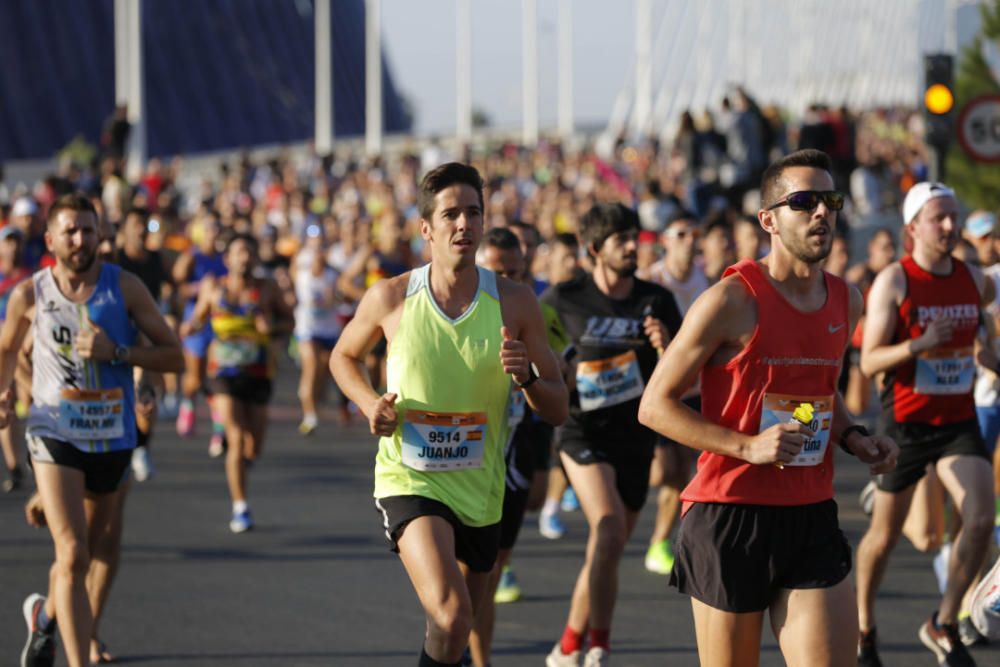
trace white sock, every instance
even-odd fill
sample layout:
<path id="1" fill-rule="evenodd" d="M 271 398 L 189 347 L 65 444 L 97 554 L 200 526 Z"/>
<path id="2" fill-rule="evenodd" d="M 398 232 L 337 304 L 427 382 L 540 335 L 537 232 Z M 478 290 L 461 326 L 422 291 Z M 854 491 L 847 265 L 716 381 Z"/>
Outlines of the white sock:
<path id="1" fill-rule="evenodd" d="M 560 506 L 560 499 L 546 498 L 541 513 L 546 514 L 552 515 L 558 513 Z"/>
<path id="2" fill-rule="evenodd" d="M 242 500 L 240 501 L 234 501 L 232 505 L 234 514 L 245 512 L 249 509 L 248 503 Z"/>

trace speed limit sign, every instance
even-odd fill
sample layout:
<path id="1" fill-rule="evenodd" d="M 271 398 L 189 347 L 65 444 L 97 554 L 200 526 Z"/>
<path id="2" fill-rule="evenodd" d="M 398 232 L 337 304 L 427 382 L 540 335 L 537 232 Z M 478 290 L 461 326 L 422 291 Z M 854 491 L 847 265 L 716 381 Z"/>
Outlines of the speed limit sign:
<path id="1" fill-rule="evenodd" d="M 971 159 L 982 162 L 1000 162 L 1000 95 L 984 95 L 971 100 L 963 109 L 958 119 L 958 138 L 963 148 Z"/>

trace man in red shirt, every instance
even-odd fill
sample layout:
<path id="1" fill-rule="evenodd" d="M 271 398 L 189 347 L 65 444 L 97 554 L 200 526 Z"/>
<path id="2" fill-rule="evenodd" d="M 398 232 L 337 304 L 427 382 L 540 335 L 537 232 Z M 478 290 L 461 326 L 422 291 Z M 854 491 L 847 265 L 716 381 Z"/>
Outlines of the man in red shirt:
<path id="1" fill-rule="evenodd" d="M 772 253 L 762 261 L 747 259 L 729 268 L 720 282 L 705 292 L 690 308 L 677 335 L 661 359 L 644 394 L 639 413 L 639 421 L 669 438 L 702 451 L 696 476 L 682 494 L 683 510 L 671 583 L 691 596 L 701 665 L 758 665 L 764 611 L 768 612 L 784 658 L 789 664 L 844 665 L 853 660 L 855 599 L 850 579 L 851 550 L 838 524 L 832 484 L 833 450 L 837 444 L 879 472 L 892 468 L 898 451 L 890 439 L 869 436 L 863 428 L 852 424 L 836 387 L 847 339 L 862 311 L 861 294 L 821 268 L 832 244 L 837 212 L 843 205 L 843 194 L 834 191 L 829 158 L 817 150 L 798 151 L 772 164 L 763 175 L 759 224 L 770 236 Z M 689 409 L 680 399 L 701 374 L 702 413 Z"/>
<path id="2" fill-rule="evenodd" d="M 962 526 L 951 548 L 947 585 L 939 607 L 919 630 L 919 637 L 943 665 L 975 665 L 959 638 L 957 624 L 962 598 L 985 561 L 993 526 L 993 493 L 990 461 L 977 424 L 973 393 L 976 357 L 985 368 L 997 369 L 997 358 L 985 347 L 975 344 L 982 309 L 993 300 L 994 286 L 978 269 L 951 257 L 959 236 L 958 205 L 953 191 L 943 184 L 926 182 L 915 185 L 907 194 L 903 207 L 905 230 L 914 243 L 912 252 L 879 273 L 870 290 L 860 365 L 865 375 L 885 374 L 879 431 L 900 443 L 899 466 L 878 480 L 871 524 L 858 549 L 859 665 L 880 665 L 875 642 L 874 600 L 893 548 L 899 539 L 916 487 L 931 464 L 960 514 Z"/>

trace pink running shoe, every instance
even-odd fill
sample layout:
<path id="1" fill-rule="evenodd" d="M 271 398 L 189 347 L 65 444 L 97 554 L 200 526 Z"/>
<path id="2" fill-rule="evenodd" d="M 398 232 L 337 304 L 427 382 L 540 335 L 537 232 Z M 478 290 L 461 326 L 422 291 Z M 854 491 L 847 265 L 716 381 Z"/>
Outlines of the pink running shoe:
<path id="1" fill-rule="evenodd" d="M 183 401 L 179 409 L 176 424 L 176 429 L 179 436 L 186 437 L 193 436 L 195 423 L 195 415 L 193 407 L 189 401 Z"/>

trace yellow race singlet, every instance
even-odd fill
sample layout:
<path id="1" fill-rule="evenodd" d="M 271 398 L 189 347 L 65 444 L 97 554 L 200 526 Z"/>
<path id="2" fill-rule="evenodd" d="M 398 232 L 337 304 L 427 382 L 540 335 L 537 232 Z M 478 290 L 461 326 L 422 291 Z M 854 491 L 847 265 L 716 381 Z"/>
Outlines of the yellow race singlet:
<path id="1" fill-rule="evenodd" d="M 433 298 L 430 287 L 430 264 L 411 271 L 402 316 L 387 355 L 387 390 L 398 395 L 395 404 L 401 422 L 393 436 L 380 438 L 375 471 L 375 498 L 417 494 L 446 504 L 466 526 L 479 527 L 497 523 L 501 518 L 505 468 L 503 450 L 508 437 L 507 408 L 512 380 L 503 370 L 499 355 L 503 325 L 495 274 L 478 267 L 478 290 L 470 307 L 456 320 L 445 315 Z"/>

